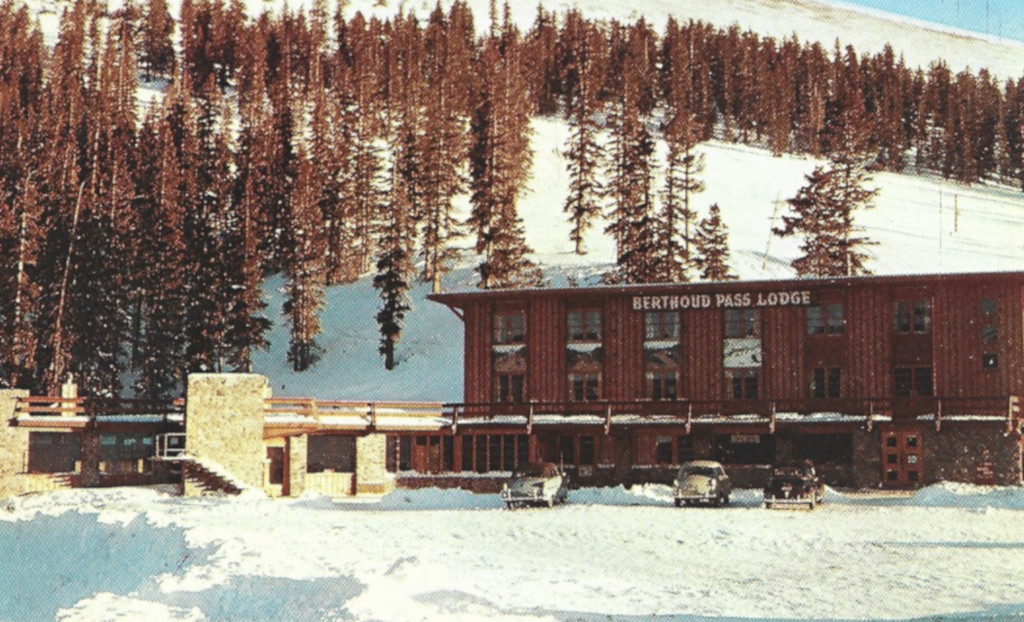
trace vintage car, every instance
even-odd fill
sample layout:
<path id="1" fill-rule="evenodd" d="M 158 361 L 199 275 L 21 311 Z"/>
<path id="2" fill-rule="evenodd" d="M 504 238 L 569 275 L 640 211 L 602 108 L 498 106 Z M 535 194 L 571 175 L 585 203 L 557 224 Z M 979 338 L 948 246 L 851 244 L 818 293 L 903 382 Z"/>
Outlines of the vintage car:
<path id="1" fill-rule="evenodd" d="M 712 461 L 692 461 L 683 464 L 680 468 L 674 483 L 674 490 L 675 504 L 678 507 L 695 503 L 704 503 L 716 505 L 728 504 L 731 491 L 731 480 L 720 463 Z"/>
<path id="2" fill-rule="evenodd" d="M 811 460 L 776 463 L 773 467 L 768 482 L 763 491 L 764 501 L 764 506 L 768 508 L 786 506 L 800 506 L 805 505 L 812 509 L 824 499 L 825 484 L 817 474 Z"/>
<path id="3" fill-rule="evenodd" d="M 550 462 L 534 462 L 523 464 L 516 468 L 510 480 L 502 486 L 501 496 L 507 509 L 511 509 L 531 505 L 544 505 L 551 507 L 557 503 L 564 503 L 567 499 L 569 483 L 567 475 L 555 464 Z"/>

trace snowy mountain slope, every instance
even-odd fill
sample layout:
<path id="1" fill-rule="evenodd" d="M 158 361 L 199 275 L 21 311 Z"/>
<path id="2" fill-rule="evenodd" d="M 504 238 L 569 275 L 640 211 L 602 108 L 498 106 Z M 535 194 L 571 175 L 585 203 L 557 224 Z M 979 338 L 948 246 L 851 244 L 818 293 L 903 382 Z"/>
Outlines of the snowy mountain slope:
<path id="1" fill-rule="evenodd" d="M 887 43 L 913 67 L 926 67 L 934 60 L 943 58 L 954 72 L 968 68 L 976 71 L 985 66 L 993 75 L 1016 79 L 1024 76 L 1024 42 L 984 35 L 845 4 L 834 0 L 591 0 L 512 0 L 509 4 L 513 18 L 525 31 L 535 19 L 538 3 L 552 11 L 563 11 L 574 7 L 590 18 L 632 20 L 642 17 L 660 30 L 670 15 L 680 21 L 699 20 L 724 28 L 737 24 L 740 28 L 781 39 L 796 34 L 801 41 L 817 41 L 830 51 L 838 38 L 842 45 L 852 44 L 859 52 L 880 52 Z M 438 0 L 351 0 L 346 8 L 350 15 L 360 10 L 365 15 L 390 16 L 399 11 L 426 18 Z M 37 12 L 49 44 L 56 41 L 58 16 L 71 0 L 24 0 Z M 250 14 L 257 15 L 267 11 L 295 10 L 312 6 L 312 0 L 245 0 Z M 467 0 L 475 18 L 478 31 L 485 32 L 488 26 L 489 0 Z M 168 0 L 172 15 L 178 15 L 180 0 Z M 112 9 L 119 7 L 123 0 L 107 0 Z M 450 6 L 452 0 L 441 0 L 442 6 Z"/>
<path id="2" fill-rule="evenodd" d="M 276 395 L 342 399 L 462 401 L 462 324 L 448 309 L 425 298 L 430 288 L 420 284 L 412 293 L 414 302 L 398 352 L 399 366 L 388 373 L 377 351 L 378 336 L 374 318 L 379 301 L 368 277 L 352 285 L 330 288 L 323 318 L 325 357 L 310 371 L 296 375 L 286 361 L 288 333 L 279 315 L 281 281 L 270 282 L 269 310 L 275 321 L 271 351 L 256 354 L 254 370 L 269 376 Z M 879 243 L 868 251 L 874 256 L 868 265 L 877 274 L 916 274 L 942 272 L 1000 271 L 1024 269 L 1024 194 L 1011 188 L 990 185 L 960 186 L 933 176 L 878 174 L 873 182 L 880 189 L 875 208 L 856 217 L 867 237 Z M 711 203 L 717 202 L 730 232 L 733 271 L 744 279 L 793 278 L 789 263 L 798 253 L 798 240 L 776 238 L 769 233 L 805 178 L 819 162 L 795 156 L 772 157 L 767 151 L 735 144 L 712 142 L 704 144 L 706 190 L 695 198 L 695 206 L 704 215 Z M 573 255 L 568 223 L 561 207 L 568 188 L 562 151 L 568 128 L 560 120 L 540 119 L 535 122 L 533 178 L 519 205 L 529 242 L 554 285 L 565 286 L 568 279 L 592 285 L 615 260 L 614 242 L 604 232 L 605 222 L 598 222 L 586 237 L 587 256 Z M 477 281 L 473 268 L 480 259 L 467 250 L 461 267 L 444 280 L 446 290 L 471 290 Z M 471 247 L 468 237 L 462 246 Z"/>
<path id="3" fill-rule="evenodd" d="M 887 43 L 913 67 L 927 67 L 934 59 L 943 58 L 954 72 L 969 67 L 976 71 L 986 66 L 993 75 L 1018 78 L 1024 75 L 1024 43 L 966 31 L 827 0 L 515 0 L 509 3 L 514 20 L 525 30 L 535 20 L 538 3 L 551 12 L 577 8 L 586 16 L 597 19 L 635 20 L 642 17 L 660 31 L 670 15 L 679 21 L 698 20 L 724 28 L 737 24 L 742 28 L 780 39 L 796 34 L 801 41 L 817 41 L 830 51 L 837 39 L 844 45 L 851 44 L 860 52 L 880 52 Z M 349 10 L 386 16 L 399 10 L 425 16 L 435 6 L 436 0 L 392 0 L 382 3 L 369 0 L 359 0 L 351 3 Z M 489 0 L 467 0 L 482 33 L 487 27 Z"/>

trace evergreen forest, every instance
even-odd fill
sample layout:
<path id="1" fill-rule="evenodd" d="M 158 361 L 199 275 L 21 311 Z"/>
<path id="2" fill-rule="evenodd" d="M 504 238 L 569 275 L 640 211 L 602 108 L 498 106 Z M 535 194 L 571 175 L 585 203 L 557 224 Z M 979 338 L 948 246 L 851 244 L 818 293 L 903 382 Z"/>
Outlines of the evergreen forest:
<path id="1" fill-rule="evenodd" d="M 164 0 L 131 1 L 114 13 L 94 0 L 75 0 L 62 12 L 56 45 L 47 45 L 32 13 L 14 0 L 0 0 L 0 384 L 52 395 L 69 375 L 85 394 L 159 399 L 179 394 L 190 371 L 249 371 L 253 351 L 265 347 L 269 314 L 283 311 L 290 327 L 289 362 L 298 371 L 317 364 L 325 288 L 370 275 L 381 299 L 377 319 L 383 364 L 391 368 L 409 308 L 408 290 L 417 279 L 440 291 L 463 246 L 474 248 L 480 288 L 540 286 L 544 277 L 526 244 L 516 202 L 532 172 L 531 121 L 539 116 L 561 117 L 571 130 L 564 152 L 570 189 L 564 203 L 550 205 L 571 222 L 576 252 L 585 253 L 584 236 L 600 219 L 619 250 L 608 281 L 635 283 L 729 278 L 727 234 L 716 206 L 705 216 L 692 207 L 692 194 L 702 192 L 700 143 L 712 139 L 848 162 L 869 171 L 925 171 L 959 183 L 996 182 L 1024 189 L 1024 79 L 998 79 L 984 70 L 954 73 L 939 59 L 927 67 L 909 67 L 888 48 L 875 55 L 788 38 L 780 40 L 694 21 L 670 20 L 660 32 L 647 23 L 592 20 L 575 11 L 555 14 L 540 8 L 528 30 L 515 26 L 507 9 L 492 1 L 489 15 L 474 15 L 463 1 L 441 4 L 427 17 L 366 18 L 316 0 L 307 11 L 250 16 L 241 1 L 183 0 L 175 18 Z M 262 287 L 270 275 L 282 275 L 287 292 L 283 310 L 267 310 Z M 795 210 L 810 201 L 810 190 L 789 201 Z M 659 140 L 668 146 L 663 165 L 653 157 Z M 856 251 L 844 259 L 848 270 L 863 257 Z M 457 210 L 458 197 L 469 197 L 470 210 Z M 832 233 L 840 243 L 851 244 L 849 232 Z M 663 166 L 664 183 L 655 183 L 655 166 Z"/>

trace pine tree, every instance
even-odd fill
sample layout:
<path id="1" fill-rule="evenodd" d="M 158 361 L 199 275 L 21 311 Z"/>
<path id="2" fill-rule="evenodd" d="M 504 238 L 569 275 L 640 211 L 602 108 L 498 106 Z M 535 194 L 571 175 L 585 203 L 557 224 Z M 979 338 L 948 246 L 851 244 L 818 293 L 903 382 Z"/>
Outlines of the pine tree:
<path id="1" fill-rule="evenodd" d="M 481 287 L 488 288 L 539 285 L 541 278 L 540 270 L 526 257 L 531 251 L 526 244 L 515 204 L 524 186 L 532 159 L 529 144 L 530 127 L 529 123 L 530 101 L 524 78 L 518 32 L 510 21 L 506 4 L 505 18 L 500 28 L 495 24 L 491 26 L 494 33 L 484 44 L 476 65 L 480 82 L 471 125 L 473 144 L 470 153 L 473 207 L 470 223 L 477 235 L 476 251 L 484 254 L 484 260 L 478 267 Z"/>
<path id="2" fill-rule="evenodd" d="M 603 54 L 605 43 L 600 31 L 577 11 L 573 10 L 567 14 L 560 41 L 563 89 L 565 93 L 565 109 L 570 129 L 569 145 L 562 155 L 566 158 L 569 177 L 569 193 L 563 208 L 573 226 L 570 234 L 576 254 L 584 254 L 584 236 L 602 210 L 601 199 L 605 192 L 600 173 L 607 157 L 600 136 L 600 125 L 597 117 L 600 110 L 599 94 L 606 63 Z"/>
<path id="3" fill-rule="evenodd" d="M 695 120 L 680 102 L 679 107 L 672 111 L 673 117 L 664 125 L 663 134 L 668 146 L 668 152 L 665 164 L 665 184 L 661 199 L 662 205 L 660 219 L 660 241 L 662 260 L 659 276 L 664 280 L 677 282 L 689 280 L 690 271 L 694 265 L 694 255 L 692 246 L 695 236 L 696 210 L 692 207 L 693 195 L 702 192 L 705 186 L 699 176 L 704 171 L 704 155 L 695 151 L 697 129 Z"/>
<path id="4" fill-rule="evenodd" d="M 314 169 L 305 152 L 304 146 L 300 145 L 298 156 L 298 174 L 290 201 L 290 217 L 285 249 L 287 293 L 284 309 L 291 325 L 291 335 L 288 358 L 294 371 L 304 371 L 314 365 L 323 353 L 316 341 L 316 336 L 322 331 L 318 313 L 323 308 L 325 291 L 324 243 L 321 212 L 317 203 L 318 187 Z"/>
<path id="5" fill-rule="evenodd" d="M 608 177 L 612 206 L 606 231 L 614 236 L 617 248 L 616 271 L 606 277 L 612 281 L 634 283 L 656 282 L 662 278 L 658 259 L 657 216 L 652 188 L 655 144 L 649 130 L 649 117 L 643 113 L 644 85 L 650 80 L 651 60 L 643 33 L 645 28 L 641 22 L 632 29 L 628 39 L 614 34 L 621 29 L 613 24 L 613 41 L 618 37 L 620 42 L 613 51 L 613 75 L 617 76 L 609 121 L 612 133 Z"/>
<path id="6" fill-rule="evenodd" d="M 441 279 L 451 268 L 459 253 L 452 243 L 464 233 L 455 213 L 454 200 L 467 186 L 466 162 L 469 146 L 468 135 L 469 97 L 464 85 L 470 76 L 473 42 L 471 34 L 461 28 L 455 6 L 447 19 L 438 6 L 433 13 L 425 32 L 424 69 L 426 84 L 424 99 L 424 112 L 421 184 L 422 190 L 420 227 L 422 268 L 420 279 L 430 282 L 435 293 L 441 291 Z"/>
<path id="7" fill-rule="evenodd" d="M 865 265 L 868 257 L 863 248 L 872 244 L 867 238 L 859 237 L 853 221 L 857 210 L 870 208 L 877 190 L 864 188 L 871 178 L 861 162 L 848 157 L 831 161 L 829 167 L 817 167 L 806 179 L 808 183 L 798 191 L 796 196 L 788 200 L 793 214 L 783 216 L 783 226 L 772 231 L 779 236 L 799 235 L 803 237 L 801 248 L 803 255 L 791 262 L 798 276 L 850 276 L 869 273 Z"/>
<path id="8" fill-rule="evenodd" d="M 379 351 L 384 357 L 386 369 L 391 370 L 396 366 L 395 350 L 403 332 L 405 315 L 411 308 L 408 294 L 413 276 L 412 259 L 414 253 L 416 222 L 421 216 L 418 206 L 423 205 L 425 178 L 425 153 L 431 146 L 425 143 L 424 120 L 421 113 L 426 84 L 421 68 L 421 52 L 419 34 L 413 20 L 399 20 L 395 24 L 388 59 L 389 94 L 387 115 L 391 162 L 386 206 L 379 223 L 376 269 L 373 284 L 383 302 L 376 316 L 381 335 Z"/>
<path id="9" fill-rule="evenodd" d="M 0 319 L 0 384 L 12 387 L 29 388 L 32 378 L 36 344 L 31 318 L 38 304 L 39 288 L 34 271 L 41 233 L 39 223 L 44 189 L 40 186 L 47 157 L 41 124 L 43 50 L 41 33 L 32 24 L 26 7 L 15 8 L 11 2 L 0 3 L 0 65 L 5 65 L 5 77 L 0 79 Z"/>
<path id="10" fill-rule="evenodd" d="M 728 241 L 728 229 L 722 220 L 720 210 L 717 203 L 710 206 L 708 216 L 699 222 L 694 240 L 695 262 L 702 280 L 713 281 L 736 280 L 736 276 L 732 274 L 728 265 L 730 256 Z"/>
<path id="11" fill-rule="evenodd" d="M 137 346 L 139 379 L 135 388 L 138 394 L 148 399 L 159 399 L 179 394 L 183 387 L 186 372 L 185 355 L 186 342 L 185 317 L 188 301 L 187 276 L 187 253 L 183 229 L 185 208 L 183 199 L 189 192 L 184 159 L 188 150 L 184 134 L 185 112 L 182 100 L 173 86 L 165 97 L 162 110 L 145 121 L 139 135 L 139 167 L 136 172 L 136 187 L 140 189 L 135 207 L 139 222 L 136 295 L 139 302 L 138 312 L 144 331 Z"/>
<path id="12" fill-rule="evenodd" d="M 175 27 L 173 19 L 170 14 L 166 0 L 147 0 L 141 31 L 141 48 L 140 59 L 145 69 L 145 74 L 147 81 L 153 75 L 169 77 L 173 72 L 175 63 L 175 56 L 171 38 Z"/>

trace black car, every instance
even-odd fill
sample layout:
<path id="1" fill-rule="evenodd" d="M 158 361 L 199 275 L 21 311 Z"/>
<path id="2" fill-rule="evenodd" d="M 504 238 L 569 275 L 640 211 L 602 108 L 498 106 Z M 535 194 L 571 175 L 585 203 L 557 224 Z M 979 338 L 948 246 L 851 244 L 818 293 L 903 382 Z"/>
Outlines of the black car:
<path id="1" fill-rule="evenodd" d="M 768 482 L 763 491 L 765 508 L 787 506 L 806 505 L 811 509 L 824 500 L 825 485 L 821 479 L 816 473 L 813 463 L 809 460 L 777 463 L 773 466 Z"/>

